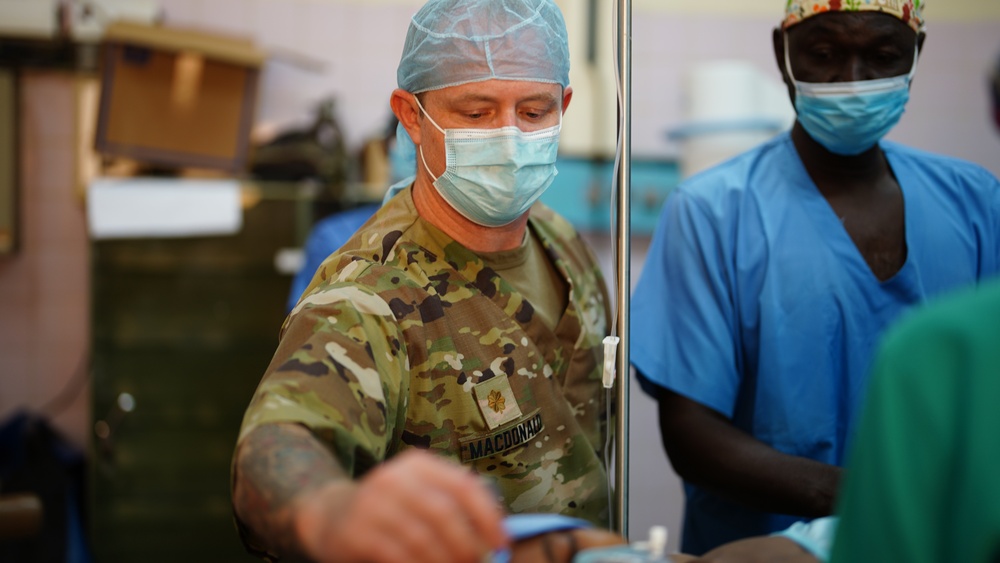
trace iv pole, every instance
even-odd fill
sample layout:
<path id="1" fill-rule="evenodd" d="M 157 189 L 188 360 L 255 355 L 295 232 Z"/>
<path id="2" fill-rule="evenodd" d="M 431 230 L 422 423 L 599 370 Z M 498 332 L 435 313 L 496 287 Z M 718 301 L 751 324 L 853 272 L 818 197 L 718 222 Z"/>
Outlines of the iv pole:
<path id="1" fill-rule="evenodd" d="M 628 489 L 629 387 L 630 377 L 629 348 L 630 260 L 631 120 L 631 0 L 617 0 L 617 62 L 619 97 L 619 132 L 618 149 L 620 158 L 617 173 L 618 196 L 616 285 L 617 289 L 617 333 L 620 337 L 621 349 L 617 355 L 616 370 L 617 399 L 615 437 L 615 486 L 614 529 L 628 539 Z"/>

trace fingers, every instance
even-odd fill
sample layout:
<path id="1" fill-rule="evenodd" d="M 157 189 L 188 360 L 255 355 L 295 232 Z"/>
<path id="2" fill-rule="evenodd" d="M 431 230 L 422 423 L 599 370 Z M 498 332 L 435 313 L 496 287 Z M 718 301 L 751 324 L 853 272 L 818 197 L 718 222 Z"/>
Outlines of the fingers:
<path id="1" fill-rule="evenodd" d="M 780 536 L 758 536 L 735 541 L 713 549 L 695 561 L 699 562 L 704 561 L 714 563 L 819 563 L 818 559 L 789 538 Z"/>
<path id="2" fill-rule="evenodd" d="M 310 517 L 311 530 L 321 527 L 323 533 L 311 532 L 310 537 L 315 538 L 308 554 L 315 560 L 325 563 L 360 561 L 378 563 L 479 563 L 487 553 L 506 546 L 508 542 L 503 526 L 503 512 L 489 487 L 466 469 L 427 452 L 415 451 L 402 454 L 373 470 L 352 485 L 348 500 L 342 495 L 333 500 L 310 499 L 312 505 L 320 503 L 332 508 L 314 509 Z"/>
<path id="3" fill-rule="evenodd" d="M 477 561 L 486 553 L 491 550 L 491 546 L 474 527 L 470 519 L 462 513 L 455 499 L 442 494 L 437 491 L 431 491 L 416 504 L 410 507 L 412 514 L 425 523 L 423 527 L 424 535 L 429 541 L 424 542 L 432 546 L 439 545 L 448 546 L 449 558 L 439 556 L 435 559 L 426 559 L 430 561 Z"/>
<path id="4" fill-rule="evenodd" d="M 419 472 L 420 481 L 439 490 L 441 504 L 428 505 L 429 510 L 446 508 L 442 504 L 450 502 L 457 503 L 454 515 L 461 514 L 468 523 L 474 535 L 486 542 L 487 546 L 493 549 L 506 547 L 509 541 L 503 526 L 504 513 L 493 492 L 482 479 L 461 466 L 443 460 L 424 452 L 413 452 L 415 459 L 413 470 Z"/>
<path id="5" fill-rule="evenodd" d="M 395 511 L 395 521 L 386 521 L 390 525 L 382 530 L 383 539 L 380 543 L 388 548 L 401 552 L 406 556 L 405 561 L 420 562 L 464 563 L 476 561 L 485 550 L 481 547 L 477 550 L 477 543 L 446 537 L 441 533 L 439 524 L 431 520 L 424 520 L 409 511 Z M 394 556 L 390 558 L 388 554 L 384 560 L 377 557 L 371 560 L 380 562 L 399 561 Z"/>
<path id="6" fill-rule="evenodd" d="M 627 543 L 622 536 L 609 531 L 597 528 L 585 528 L 571 531 L 576 541 L 576 546 L 578 550 L 619 545 Z"/>
<path id="7" fill-rule="evenodd" d="M 581 551 L 588 549 L 600 548 L 621 545 L 627 543 L 620 535 L 604 530 L 593 528 L 584 528 L 545 533 L 528 539 L 516 542 L 513 547 L 511 559 L 512 563 L 525 563 L 542 561 L 546 563 L 568 563 Z"/>
<path id="8" fill-rule="evenodd" d="M 408 540 L 420 542 L 410 545 L 414 549 L 429 552 L 433 551 L 432 545 L 446 546 L 449 558 L 438 557 L 427 561 L 479 561 L 487 552 L 507 546 L 507 540 L 503 525 L 503 513 L 492 492 L 481 480 L 462 467 L 425 452 L 415 451 L 400 456 L 393 470 L 383 475 L 387 482 L 379 483 L 385 487 L 398 487 L 398 499 L 410 519 L 422 521 L 423 538 L 412 533 Z"/>

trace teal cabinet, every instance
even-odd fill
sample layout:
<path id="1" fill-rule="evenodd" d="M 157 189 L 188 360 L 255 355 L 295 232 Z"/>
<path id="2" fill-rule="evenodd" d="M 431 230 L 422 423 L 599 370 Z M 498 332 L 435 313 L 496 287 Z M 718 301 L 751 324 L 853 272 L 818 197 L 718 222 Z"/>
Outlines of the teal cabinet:
<path id="1" fill-rule="evenodd" d="M 602 159 L 593 160 L 561 157 L 557 164 L 558 174 L 552 185 L 542 196 L 541 200 L 567 218 L 579 231 L 609 230 L 612 205 L 612 182 L 615 177 L 613 161 Z M 638 235 L 652 234 L 664 200 L 680 181 L 680 172 L 675 162 L 671 161 L 647 159 L 633 159 L 631 169 L 631 233 Z"/>

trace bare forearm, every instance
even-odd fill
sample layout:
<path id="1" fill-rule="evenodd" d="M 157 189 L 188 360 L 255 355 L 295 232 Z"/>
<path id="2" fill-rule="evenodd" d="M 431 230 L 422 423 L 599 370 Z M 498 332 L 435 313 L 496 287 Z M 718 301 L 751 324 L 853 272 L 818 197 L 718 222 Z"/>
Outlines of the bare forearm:
<path id="1" fill-rule="evenodd" d="M 252 533 L 254 542 L 274 555 L 303 555 L 295 519 L 296 500 L 338 481 L 347 482 L 347 478 L 334 457 L 307 429 L 295 424 L 268 424 L 256 428 L 241 442 L 236 459 L 236 475 L 233 499 L 236 512 L 242 522 Z"/>
<path id="2" fill-rule="evenodd" d="M 503 525 L 503 511 L 482 479 L 457 463 L 420 449 L 408 450 L 375 467 L 358 479 L 350 479 L 327 449 L 301 426 L 280 424 L 259 427 L 244 439 L 237 453 L 234 504 L 238 516 L 251 533 L 250 542 L 275 556 L 325 563 L 377 562 L 382 563 L 457 563 L 482 560 L 485 554 L 509 544 Z"/>
<path id="3" fill-rule="evenodd" d="M 738 429 L 720 414 L 676 394 L 667 393 L 660 399 L 660 424 L 664 445 L 677 472 L 686 480 L 726 498 L 762 511 L 813 517 L 831 515 L 841 473 L 840 468 L 805 458 L 782 453 Z"/>
<path id="4" fill-rule="evenodd" d="M 832 514 L 841 472 L 840 468 L 805 458 L 782 453 L 748 435 L 730 436 L 719 441 L 725 455 L 707 464 L 713 468 L 693 473 L 705 481 L 702 486 L 722 496 L 761 511 L 810 517 L 818 517 Z"/>

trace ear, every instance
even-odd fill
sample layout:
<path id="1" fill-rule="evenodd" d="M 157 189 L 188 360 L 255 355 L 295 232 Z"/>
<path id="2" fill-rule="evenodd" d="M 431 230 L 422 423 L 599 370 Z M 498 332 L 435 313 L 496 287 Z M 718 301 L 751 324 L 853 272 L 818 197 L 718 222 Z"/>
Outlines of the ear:
<path id="1" fill-rule="evenodd" d="M 998 129 L 1000 129 L 1000 70 L 998 70 L 992 86 L 992 101 L 994 120 Z"/>
<path id="2" fill-rule="evenodd" d="M 917 59 L 919 60 L 922 56 L 923 50 L 923 46 L 926 35 L 924 32 L 919 32 L 916 37 L 917 43 Z M 912 89 L 912 81 L 910 86 Z"/>
<path id="3" fill-rule="evenodd" d="M 564 89 L 563 95 L 562 106 L 562 111 L 564 115 L 569 105 L 572 98 L 573 92 L 572 87 L 568 86 Z"/>
<path id="4" fill-rule="evenodd" d="M 786 68 L 785 47 L 785 34 L 780 27 L 776 27 L 772 33 L 772 42 L 775 61 L 783 81 L 786 85 L 793 108 L 795 104 L 795 88 L 789 76 L 788 69 Z"/>
<path id="5" fill-rule="evenodd" d="M 415 145 L 419 145 L 421 142 L 420 138 L 419 113 L 413 94 L 401 89 L 396 89 L 391 93 L 390 105 L 393 112 L 401 124 L 407 132 Z"/>

